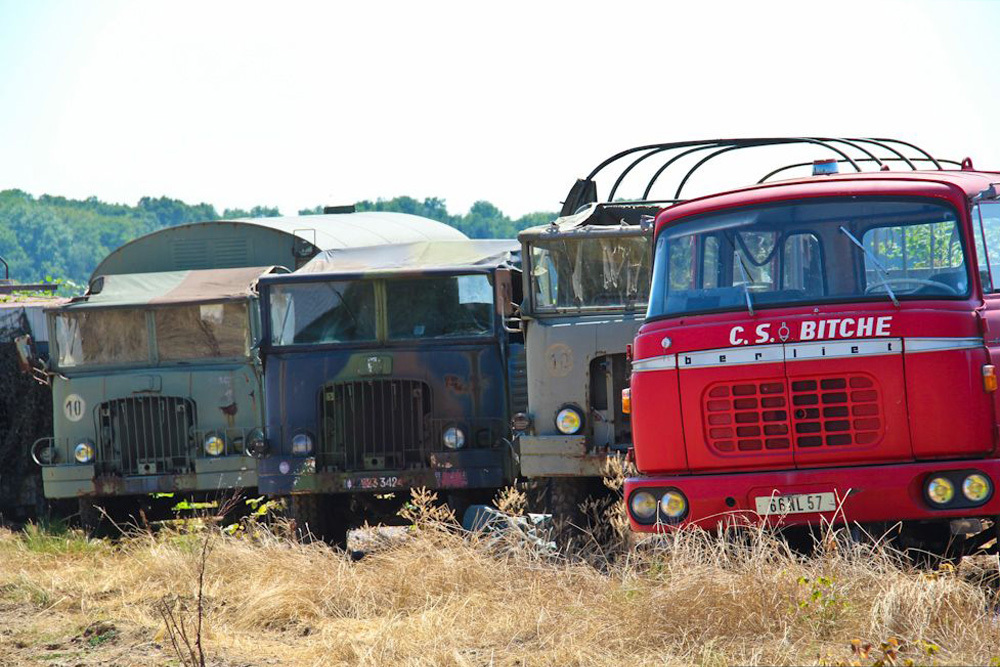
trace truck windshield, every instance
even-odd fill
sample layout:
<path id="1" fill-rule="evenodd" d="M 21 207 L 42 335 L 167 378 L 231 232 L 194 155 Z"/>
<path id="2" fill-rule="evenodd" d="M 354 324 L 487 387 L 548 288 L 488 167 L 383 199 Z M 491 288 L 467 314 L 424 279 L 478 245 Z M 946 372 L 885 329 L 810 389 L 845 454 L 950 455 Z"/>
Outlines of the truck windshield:
<path id="1" fill-rule="evenodd" d="M 589 308 L 597 310 L 617 310 L 645 305 L 649 292 L 651 253 L 649 238 L 644 236 L 594 237 L 590 238 L 557 238 L 535 242 L 531 248 L 531 286 L 536 310 L 540 312 Z"/>
<path id="2" fill-rule="evenodd" d="M 230 303 L 201 304 L 156 308 L 153 313 L 158 357 L 160 361 L 189 361 L 205 359 L 245 357 L 249 352 L 250 333 L 247 304 L 243 302 Z"/>
<path id="3" fill-rule="evenodd" d="M 385 282 L 388 320 L 388 335 L 390 339 L 410 339 L 449 338 L 491 335 L 493 330 L 494 312 L 494 292 L 488 276 L 483 274 L 389 280 Z"/>
<path id="4" fill-rule="evenodd" d="M 648 317 L 838 301 L 965 298 L 970 292 L 964 239 L 955 209 L 948 205 L 931 199 L 884 199 L 860 197 L 798 201 L 712 213 L 684 220 L 663 229 L 658 237 Z"/>
<path id="5" fill-rule="evenodd" d="M 76 312 L 59 313 L 55 317 L 55 331 L 58 367 L 63 369 L 90 365 L 149 363 L 149 338 L 145 309 L 89 309 Z"/>
<path id="6" fill-rule="evenodd" d="M 357 280 L 273 285 L 270 291 L 270 316 L 271 344 L 278 345 L 339 343 L 345 342 L 372 341 L 376 339 L 375 291 L 373 281 Z"/>

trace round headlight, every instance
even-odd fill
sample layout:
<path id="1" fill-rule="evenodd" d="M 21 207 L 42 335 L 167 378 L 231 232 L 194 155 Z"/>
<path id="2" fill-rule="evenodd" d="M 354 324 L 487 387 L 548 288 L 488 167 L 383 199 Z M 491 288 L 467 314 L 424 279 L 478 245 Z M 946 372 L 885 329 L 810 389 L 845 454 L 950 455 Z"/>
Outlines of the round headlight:
<path id="1" fill-rule="evenodd" d="M 555 425 L 558 430 L 565 435 L 573 435 L 579 433 L 583 424 L 583 417 L 581 413 L 578 409 L 571 407 L 565 407 L 558 412 L 555 419 Z"/>
<path id="2" fill-rule="evenodd" d="M 648 521 L 656 514 L 657 501 L 655 497 L 650 493 L 646 491 L 638 491 L 632 495 L 630 502 L 631 509 L 634 516 L 641 521 Z"/>
<path id="3" fill-rule="evenodd" d="M 291 441 L 291 451 L 293 455 L 300 456 L 305 456 L 311 453 L 313 449 L 313 442 L 312 437 L 307 433 L 301 432 L 294 435 Z"/>
<path id="4" fill-rule="evenodd" d="M 85 440 L 77 444 L 74 450 L 74 458 L 78 463 L 85 464 L 92 462 L 94 459 L 94 445 L 89 441 Z"/>
<path id="5" fill-rule="evenodd" d="M 262 458 L 267 454 L 268 444 L 263 432 L 261 429 L 255 429 L 248 435 L 244 449 L 246 455 L 255 458 Z"/>
<path id="6" fill-rule="evenodd" d="M 204 450 L 207 455 L 215 457 L 216 456 L 220 456 L 225 451 L 225 441 L 219 434 L 210 434 L 205 438 L 204 445 Z"/>
<path id="7" fill-rule="evenodd" d="M 664 515 L 671 519 L 680 519 L 687 513 L 687 501 L 684 495 L 680 492 L 676 490 L 669 490 L 664 493 L 660 500 L 660 508 Z"/>
<path id="8" fill-rule="evenodd" d="M 988 498 L 991 492 L 991 482 L 985 475 L 978 473 L 974 473 L 967 476 L 963 482 L 962 487 L 963 495 L 969 500 L 973 502 L 983 502 Z"/>
<path id="9" fill-rule="evenodd" d="M 949 479 L 942 477 L 936 477 L 931 479 L 927 486 L 927 495 L 932 502 L 939 505 L 944 505 L 950 502 L 954 498 L 955 490 L 953 483 Z"/>
<path id="10" fill-rule="evenodd" d="M 465 434 L 461 429 L 455 426 L 448 427 L 443 433 L 442 438 L 444 446 L 450 449 L 461 449 L 465 444 Z"/>

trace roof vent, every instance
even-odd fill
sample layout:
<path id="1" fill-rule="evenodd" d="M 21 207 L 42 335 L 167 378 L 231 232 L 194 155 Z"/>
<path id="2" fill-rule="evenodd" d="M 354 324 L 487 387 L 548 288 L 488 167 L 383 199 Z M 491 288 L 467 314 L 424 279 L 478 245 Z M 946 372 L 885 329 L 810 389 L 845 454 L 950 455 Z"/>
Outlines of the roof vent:
<path id="1" fill-rule="evenodd" d="M 330 206 L 323 206 L 323 214 L 350 214 L 356 212 L 356 206 L 353 204 L 350 205 Z"/>

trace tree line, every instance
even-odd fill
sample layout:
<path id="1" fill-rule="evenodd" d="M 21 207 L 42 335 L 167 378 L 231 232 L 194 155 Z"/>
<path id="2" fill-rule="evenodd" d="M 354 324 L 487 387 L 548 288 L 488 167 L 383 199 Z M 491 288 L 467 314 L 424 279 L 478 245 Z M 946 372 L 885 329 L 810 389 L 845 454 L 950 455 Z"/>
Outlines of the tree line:
<path id="1" fill-rule="evenodd" d="M 96 265 L 113 250 L 133 239 L 161 228 L 192 222 L 251 217 L 275 217 L 283 214 L 275 207 L 255 206 L 250 209 L 225 209 L 220 213 L 213 205 L 202 203 L 193 205 L 167 197 L 143 197 L 134 205 L 106 203 L 94 197 L 78 200 L 48 195 L 34 196 L 20 190 L 0 190 L 0 255 L 10 267 L 10 277 L 19 282 L 34 282 L 50 279 L 62 279 L 82 288 Z M 464 214 L 450 214 L 443 198 L 418 199 L 402 196 L 390 199 L 364 200 L 356 203 L 356 211 L 387 211 L 408 213 L 434 219 L 453 226 L 472 238 L 514 238 L 520 229 L 547 223 L 556 217 L 556 213 L 542 212 L 532 213 L 513 219 L 488 201 L 478 201 Z M 322 214 L 322 206 L 297 211 L 299 215 Z"/>

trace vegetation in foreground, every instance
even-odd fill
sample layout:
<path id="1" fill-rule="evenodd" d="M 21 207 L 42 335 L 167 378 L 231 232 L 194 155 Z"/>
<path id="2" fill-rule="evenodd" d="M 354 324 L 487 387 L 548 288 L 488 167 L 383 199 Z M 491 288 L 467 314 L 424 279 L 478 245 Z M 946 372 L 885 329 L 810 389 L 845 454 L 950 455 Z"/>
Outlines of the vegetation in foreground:
<path id="1" fill-rule="evenodd" d="M 890 553 L 830 538 L 813 558 L 798 557 L 766 532 L 726 541 L 693 530 L 632 546 L 622 539 L 608 551 L 585 546 L 562 554 L 552 553 L 513 530 L 472 534 L 462 532 L 427 494 L 417 494 L 408 509 L 415 526 L 398 533 L 367 532 L 364 558 L 293 537 L 294 527 L 280 521 L 266 527 L 252 520 L 234 532 L 202 524 L 183 530 L 138 531 L 116 542 L 88 540 L 77 532 L 29 528 L 22 532 L 0 531 L 0 664 L 99 665 L 198 664 L 202 652 L 208 665 L 457 665 L 998 664 L 1000 629 L 996 621 L 996 561 L 985 558 L 932 572 L 902 568 Z M 507 509 L 520 505 L 514 493 L 503 499 Z"/>

